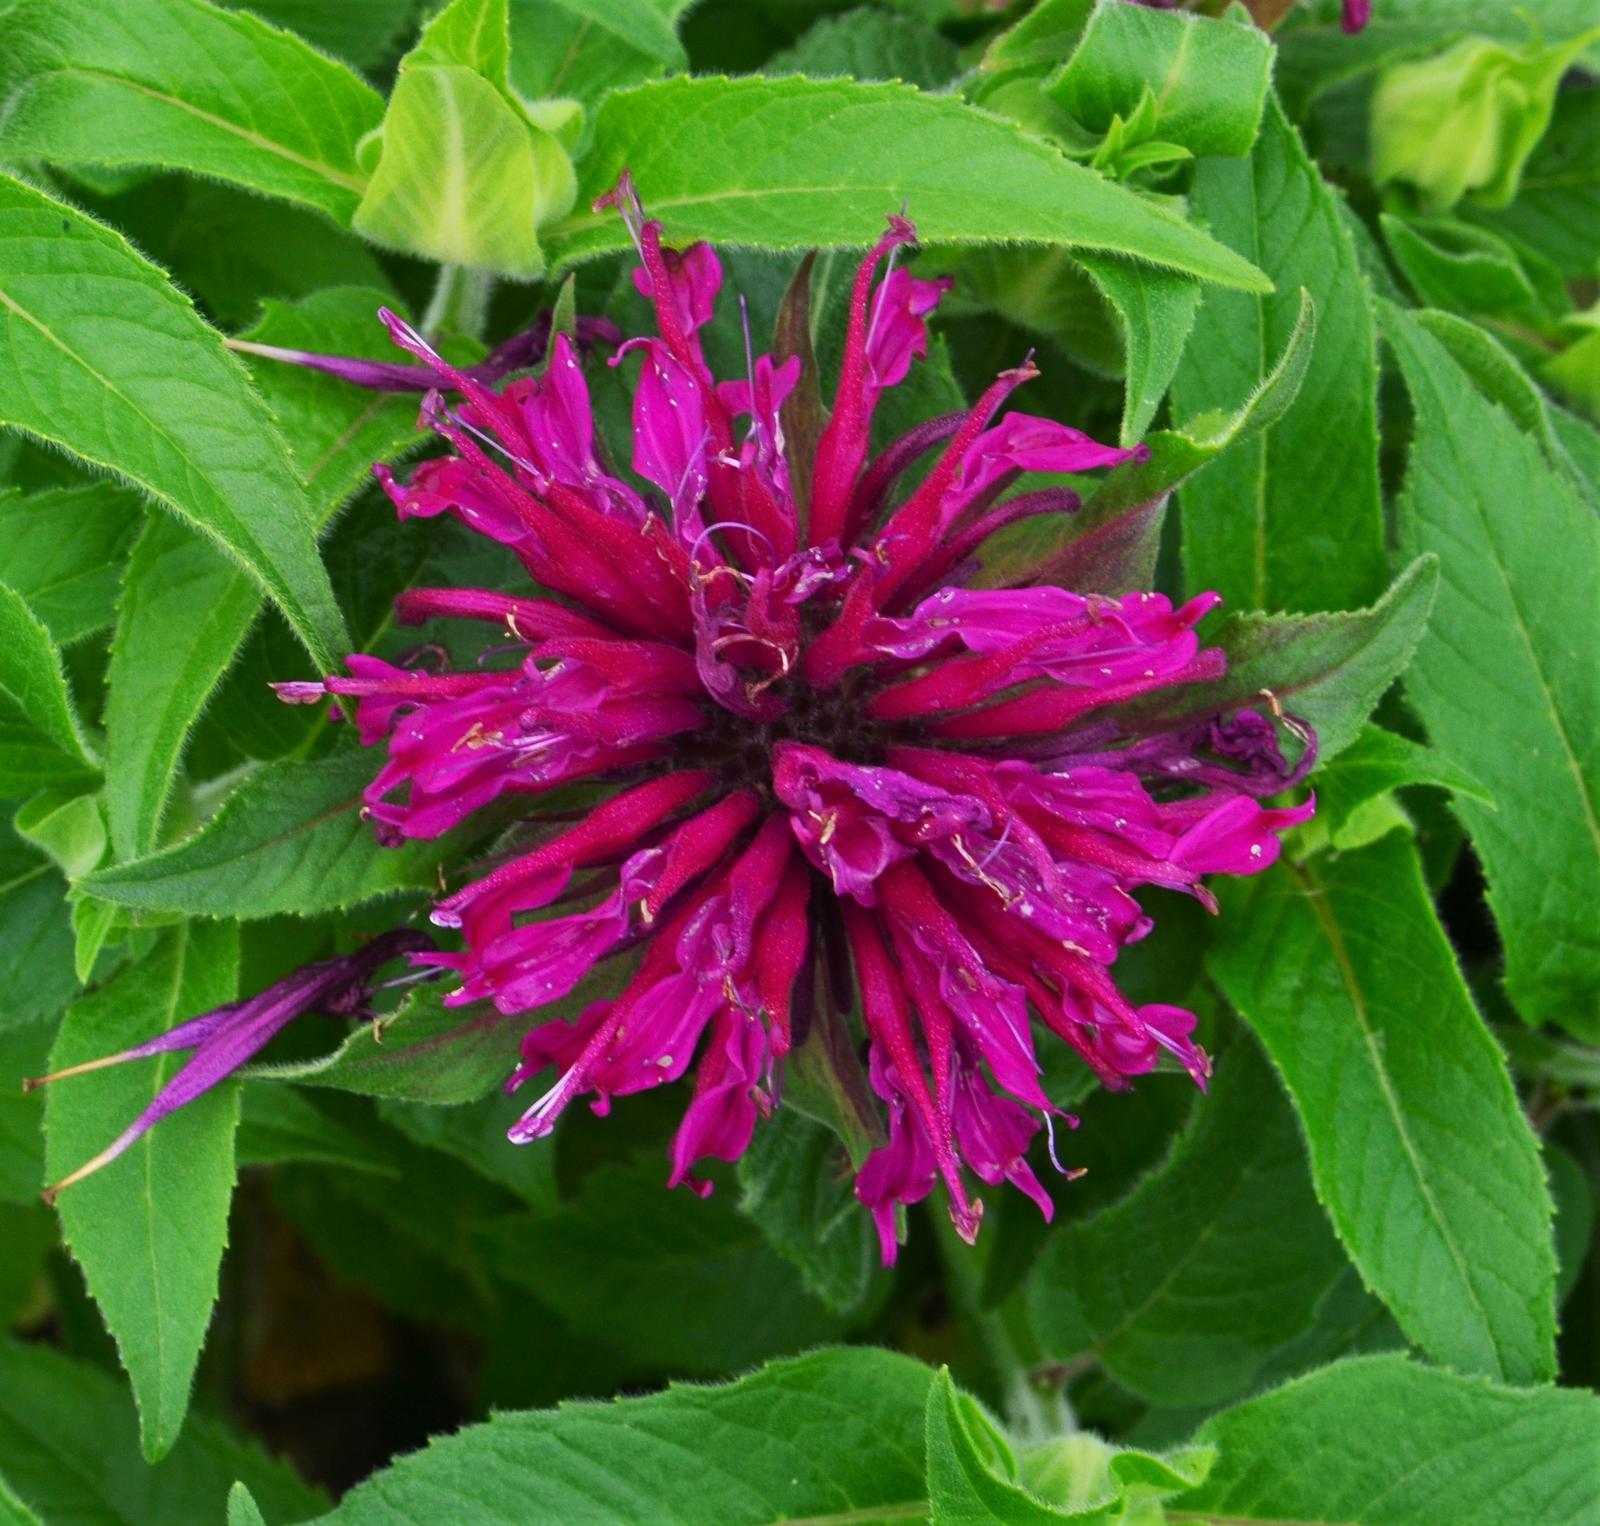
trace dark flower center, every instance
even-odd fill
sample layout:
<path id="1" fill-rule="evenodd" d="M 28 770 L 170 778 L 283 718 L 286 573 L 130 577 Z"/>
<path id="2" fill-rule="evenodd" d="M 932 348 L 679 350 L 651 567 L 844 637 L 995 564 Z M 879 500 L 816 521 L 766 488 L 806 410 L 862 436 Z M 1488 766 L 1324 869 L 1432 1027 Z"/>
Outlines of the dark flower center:
<path id="1" fill-rule="evenodd" d="M 782 702 L 784 710 L 770 721 L 738 715 L 710 701 L 706 706 L 707 724 L 684 741 L 681 751 L 686 761 L 718 772 L 729 789 L 752 788 L 769 804 L 773 802 L 772 770 L 775 747 L 782 742 L 804 742 L 827 752 L 843 763 L 880 767 L 891 740 L 906 740 L 903 727 L 892 728 L 867 717 L 862 683 L 848 681 L 831 690 L 822 690 L 797 675 L 774 682 L 766 691 Z"/>

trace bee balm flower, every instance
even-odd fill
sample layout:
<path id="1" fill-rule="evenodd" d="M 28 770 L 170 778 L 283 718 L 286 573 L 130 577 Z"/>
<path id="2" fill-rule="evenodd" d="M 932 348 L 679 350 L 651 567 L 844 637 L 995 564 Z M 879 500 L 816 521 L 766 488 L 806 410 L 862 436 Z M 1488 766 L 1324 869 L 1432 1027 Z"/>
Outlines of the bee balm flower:
<path id="1" fill-rule="evenodd" d="M 1147 591 L 1114 598 L 1050 587 L 969 589 L 974 550 L 999 526 L 1073 503 L 1061 489 L 1013 492 L 1027 472 L 1080 473 L 1142 456 L 1007 406 L 1033 366 L 1003 373 L 969 412 L 931 421 L 872 457 L 869 444 L 875 405 L 927 350 L 925 319 L 946 288 L 894 266 L 914 229 L 896 217 L 854 277 L 839 386 L 810 460 L 795 461 L 783 425 L 801 361 L 755 355 L 744 378 L 717 381 L 700 344 L 723 280 L 710 248 L 667 249 L 626 183 L 614 197 L 639 244 L 638 290 L 654 303 L 659 334 L 626 343 L 615 364 L 637 359 L 631 466 L 653 493 L 617 476 L 596 446 L 588 392 L 571 345 L 558 336 L 546 374 L 494 389 L 448 365 L 394 315 L 384 315 L 396 340 L 460 394 L 457 408 L 432 395 L 424 415 L 453 449 L 400 483 L 378 472 L 403 517 L 451 516 L 505 546 L 528 573 L 528 590 L 412 589 L 397 601 L 400 620 L 477 619 L 503 628 L 519 658 L 495 669 L 421 673 L 354 655 L 347 675 L 279 686 L 291 702 L 353 696 L 362 740 L 388 752 L 364 799 L 383 840 L 435 837 L 501 797 L 532 797 L 581 781 L 602 796 L 591 811 L 437 904 L 434 921 L 461 933 L 463 951 L 416 956 L 459 977 L 451 1002 L 487 1000 L 511 1015 L 566 997 L 600 960 L 639 956 L 619 995 L 531 1028 L 511 1090 L 548 1071 L 549 1085 L 510 1131 L 514 1141 L 539 1139 L 580 1095 L 603 1114 L 615 1098 L 694 1076 L 693 1092 L 672 1148 L 671 1183 L 693 1185 L 697 1160 L 737 1158 L 780 1095 L 783 1062 L 822 999 L 859 1009 L 870 1083 L 882 1105 L 882 1141 L 855 1184 L 893 1259 L 897 1210 L 943 1185 L 956 1228 L 970 1241 L 981 1217 L 968 1180 L 1014 1184 L 1052 1211 L 1025 1151 L 1055 1107 L 1041 1085 L 1036 1030 L 1064 1040 L 1113 1088 L 1171 1056 L 1203 1084 L 1209 1068 L 1183 1008 L 1125 1000 L 1110 973 L 1121 950 L 1153 925 L 1134 892 L 1157 886 L 1209 899 L 1207 875 L 1257 872 L 1277 857 L 1279 833 L 1311 812 L 1257 803 L 1300 778 L 1262 715 L 1214 716 L 1153 738 L 1125 724 L 1128 701 L 1221 674 L 1225 661 L 1195 634 L 1215 596 L 1178 605 Z"/>

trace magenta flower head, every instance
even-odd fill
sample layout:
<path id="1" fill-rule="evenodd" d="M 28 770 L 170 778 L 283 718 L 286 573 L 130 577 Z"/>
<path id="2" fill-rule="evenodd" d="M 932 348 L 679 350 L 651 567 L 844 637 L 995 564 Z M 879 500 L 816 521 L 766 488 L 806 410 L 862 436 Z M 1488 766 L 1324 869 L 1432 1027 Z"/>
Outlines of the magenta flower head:
<path id="1" fill-rule="evenodd" d="M 296 1017 L 315 1011 L 356 1020 L 370 1016 L 370 982 L 379 967 L 404 954 L 416 954 L 435 947 L 432 937 L 418 930 L 397 929 L 374 938 L 356 952 L 307 965 L 250 999 L 224 1005 L 193 1018 L 133 1048 L 22 1083 L 24 1090 L 106 1067 L 160 1054 L 194 1050 L 192 1057 L 168 1080 L 144 1111 L 105 1150 L 42 1193 L 46 1203 L 53 1203 L 60 1192 L 114 1161 L 152 1127 L 241 1068 Z"/>
<path id="2" fill-rule="evenodd" d="M 822 1001 L 856 1011 L 881 1137 L 855 1182 L 893 1260 L 899 1208 L 943 1186 L 956 1229 L 971 1241 L 982 1214 L 969 1182 L 1011 1182 L 1052 1212 L 1025 1154 L 1038 1129 L 1061 1115 L 1041 1085 L 1036 1029 L 1069 1043 L 1107 1086 L 1119 1088 L 1169 1055 L 1203 1085 L 1209 1069 L 1184 1008 L 1130 1003 L 1111 977 L 1119 952 L 1153 925 L 1134 892 L 1153 885 L 1211 901 L 1205 876 L 1255 873 L 1277 858 L 1280 833 L 1312 812 L 1257 803 L 1299 779 L 1264 715 L 1210 716 L 1162 736 L 1124 726 L 1126 705 L 1153 692 L 1220 676 L 1223 654 L 1202 647 L 1195 628 L 1217 599 L 966 587 L 977 550 L 998 527 L 1075 501 L 1058 488 L 1016 491 L 1026 472 L 1081 473 L 1143 457 L 1006 405 L 1036 372 L 1029 362 L 998 377 L 969 412 L 933 420 L 871 455 L 875 405 L 927 351 L 926 318 L 947 287 L 896 266 L 914 228 L 897 216 L 856 273 L 832 414 L 803 460 L 785 434 L 802 362 L 753 354 L 743 378 L 717 381 L 701 347 L 723 279 L 711 248 L 667 249 L 626 182 L 612 198 L 634 232 L 659 333 L 627 342 L 612 364 L 637 365 L 631 467 L 653 492 L 617 475 L 596 446 L 588 391 L 571 345 L 558 336 L 547 372 L 494 389 L 450 367 L 394 315 L 384 315 L 399 345 L 444 376 L 459 405 L 431 396 L 423 414 L 453 449 L 400 483 L 377 471 L 403 517 L 451 515 L 516 556 L 533 586 L 523 595 L 457 588 L 407 591 L 397 602 L 401 621 L 471 618 L 501 626 L 519 657 L 493 669 L 424 673 L 353 655 L 347 676 L 279 687 L 286 700 L 354 696 L 361 739 L 388 752 L 364 799 L 382 839 L 433 838 L 503 796 L 534 797 L 581 780 L 600 803 L 435 906 L 434 921 L 461 932 L 463 951 L 416 956 L 457 975 L 453 1004 L 485 999 L 516 1015 L 566 997 L 601 960 L 639 956 L 617 995 L 531 1029 L 509 1089 L 547 1077 L 510 1138 L 536 1140 L 582 1095 L 603 1115 L 616 1098 L 693 1076 L 693 1091 L 671 1150 L 670 1182 L 710 1191 L 691 1174 L 697 1160 L 737 1158 L 780 1095 L 784 1063 Z"/>

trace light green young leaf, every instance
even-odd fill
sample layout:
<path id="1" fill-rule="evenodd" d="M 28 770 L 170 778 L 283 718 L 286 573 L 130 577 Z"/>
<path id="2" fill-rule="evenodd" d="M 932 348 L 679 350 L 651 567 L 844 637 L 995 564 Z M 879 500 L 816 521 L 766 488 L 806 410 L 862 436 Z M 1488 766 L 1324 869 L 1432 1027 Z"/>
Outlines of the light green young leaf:
<path id="1" fill-rule="evenodd" d="M 1252 609 L 1335 609 L 1355 606 L 1375 597 L 1384 583 L 1385 565 L 1376 432 L 1377 362 L 1368 288 L 1335 198 L 1275 101 L 1266 108 L 1258 141 L 1248 161 L 1205 160 L 1197 169 L 1192 203 L 1218 236 L 1256 261 L 1278 285 L 1270 296 L 1208 291 L 1172 385 L 1172 404 L 1179 417 L 1253 390 L 1299 319 L 1296 288 L 1309 290 L 1319 318 L 1315 347 L 1294 403 L 1274 428 L 1226 455 L 1183 490 L 1184 568 L 1189 588 L 1219 590 L 1232 605 Z"/>
<path id="2" fill-rule="evenodd" d="M 95 777 L 99 766 L 93 750 L 80 725 L 55 643 L 21 595 L 0 583 L 0 797 Z"/>
<path id="3" fill-rule="evenodd" d="M 1380 9 L 1376 5 L 1361 32 L 1351 35 L 1342 28 L 1342 0 L 1300 0 L 1277 30 L 1277 86 L 1297 120 L 1316 94 L 1376 70 L 1390 60 L 1440 52 L 1450 43 L 1466 36 L 1491 37 L 1511 43 L 1526 43 L 1531 32 L 1553 43 L 1581 34 L 1595 23 L 1591 0 L 1526 0 L 1518 6 L 1462 5 L 1459 0 L 1392 0 Z M 1586 57 L 1591 64 L 1600 61 L 1600 51 L 1592 47 Z"/>
<path id="4" fill-rule="evenodd" d="M 1407 692 L 1439 750 L 1479 778 L 1499 806 L 1495 812 L 1464 798 L 1455 804 L 1486 870 L 1490 902 L 1506 948 L 1508 993 L 1529 1023 L 1559 1022 L 1593 1043 L 1600 1033 L 1600 814 L 1600 521 L 1507 414 L 1481 396 L 1439 343 L 1397 309 L 1385 308 L 1384 324 L 1415 402 L 1417 425 L 1400 512 L 1401 541 L 1409 553 L 1437 552 L 1443 572 L 1437 609 L 1407 680 Z"/>
<path id="5" fill-rule="evenodd" d="M 1172 214 L 1070 162 L 1047 144 L 953 98 L 929 97 L 907 86 L 839 81 L 679 78 L 617 92 L 600 108 L 594 149 L 584 163 L 576 213 L 544 230 L 552 263 L 579 260 L 626 247 L 628 234 L 615 212 L 587 210 L 630 167 L 649 212 L 661 218 L 672 240 L 697 238 L 764 248 L 833 247 L 868 243 L 903 201 L 928 243 L 981 244 L 1012 241 L 1105 250 L 1248 290 L 1266 290 L 1267 281 L 1253 265 Z"/>
<path id="6" fill-rule="evenodd" d="M 1069 60 L 1045 85 L 1046 94 L 1081 125 L 1095 133 L 1105 133 L 1116 117 L 1131 119 L 1147 91 L 1156 104 L 1151 135 L 1189 150 L 1194 156 L 1242 156 L 1249 153 L 1259 125 L 1270 81 L 1273 49 L 1269 37 L 1254 25 L 1178 11 L 1150 10 L 1112 0 L 1101 0 Z"/>
<path id="7" fill-rule="evenodd" d="M 380 129 L 366 152 L 374 158 L 371 181 L 354 216 L 355 229 L 381 245 L 453 265 L 494 271 L 518 280 L 536 277 L 545 268 L 536 229 L 571 208 L 575 181 L 565 148 L 508 88 L 508 14 L 506 0 L 453 0 L 425 28 L 417 46 L 403 61 Z"/>
<path id="8" fill-rule="evenodd" d="M 1495 211 L 1471 208 L 1469 216 L 1551 261 L 1568 280 L 1592 278 L 1596 267 L 1595 228 L 1600 225 L 1600 85 L 1592 81 L 1570 81 L 1557 97 L 1552 123 L 1525 168 L 1514 202 Z"/>
<path id="9" fill-rule="evenodd" d="M 1195 1440 L 1216 1446 L 1218 1461 L 1209 1478 L 1168 1512 L 1169 1521 L 1277 1525 L 1291 1521 L 1337 1521 L 1354 1526 L 1504 1526 L 1511 1522 L 1589 1522 L 1600 1494 L 1600 1400 L 1591 1394 L 1558 1389 L 1510 1390 L 1423 1366 L 1401 1355 L 1385 1355 L 1338 1362 L 1216 1416 L 1203 1425 Z"/>
<path id="10" fill-rule="evenodd" d="M 273 422 L 216 336 L 161 274 L 112 231 L 18 181 L 0 177 L 0 214 L 7 219 L 7 238 L 0 250 L 0 417 L 130 481 L 219 543 L 280 607 L 318 665 L 326 668 L 349 643 L 313 540 L 304 495 Z"/>
<path id="11" fill-rule="evenodd" d="M 1345 1262 L 1313 1194 L 1294 1114 L 1256 1045 L 1245 1039 L 1222 1055 L 1211 1097 L 1197 1109 L 1166 1160 L 1115 1205 L 1051 1238 L 1024 1285 L 1031 1321 L 1047 1353 L 1056 1360 L 1095 1359 L 1121 1386 L 1152 1402 L 1172 1406 L 1216 1403 L 1243 1392 L 1274 1352 L 1312 1327 L 1318 1304 Z"/>
<path id="12" fill-rule="evenodd" d="M 325 1496 L 301 1483 L 288 1465 L 270 1460 L 255 1444 L 238 1439 L 215 1420 L 198 1416 L 160 1467 L 152 1469 L 140 1455 L 133 1415 L 123 1383 L 95 1366 L 69 1358 L 45 1345 L 0 1338 L 0 1468 L 17 1496 L 46 1522 L 75 1522 L 87 1526 L 148 1526 L 152 1522 L 217 1522 L 233 1482 L 243 1478 L 275 1522 L 301 1520 L 326 1504 Z"/>
<path id="13" fill-rule="evenodd" d="M 501 1413 L 412 1454 L 352 1490 L 326 1520 L 329 1526 L 392 1526 L 401 1521 L 469 1518 L 479 1526 L 524 1526 L 529 1519 L 626 1526 L 650 1519 L 733 1522 L 914 1520 L 925 1511 L 924 1410 L 933 1373 L 916 1361 L 890 1351 L 858 1348 L 820 1351 L 771 1365 L 747 1378 L 718 1387 L 672 1385 L 659 1394 L 605 1403 L 568 1403 L 555 1410 Z"/>
<path id="14" fill-rule="evenodd" d="M 374 760 L 357 751 L 319 761 L 270 763 L 246 777 L 213 818 L 192 836 L 157 853 L 108 867 L 84 881 L 87 892 L 117 904 L 158 911 L 249 919 L 281 914 L 308 916 L 355 905 L 378 897 L 436 885 L 439 864 L 460 849 L 459 838 L 410 843 L 397 849 L 380 846 L 359 812 L 362 788 L 373 778 Z"/>
<path id="15" fill-rule="evenodd" d="M 13 824 L 20 835 L 47 854 L 70 880 L 76 880 L 94 869 L 103 857 L 107 839 L 102 799 L 98 793 L 82 793 L 66 790 L 48 790 L 32 797 L 16 813 Z"/>
<path id="16" fill-rule="evenodd" d="M 1227 888 L 1218 937 L 1207 963 L 1227 997 L 1258 1033 L 1289 1088 L 1309 1141 L 1317 1192 L 1369 1287 L 1386 1302 L 1407 1334 L 1432 1356 L 1459 1369 L 1515 1382 L 1544 1381 L 1555 1374 L 1551 1205 L 1536 1145 L 1499 1051 L 1474 1006 L 1432 907 L 1413 845 L 1404 833 L 1392 833 L 1360 851 L 1278 868 Z"/>
<path id="17" fill-rule="evenodd" d="M 0 141 L 9 158 L 29 157 L 75 165 L 158 165 L 210 176 L 303 204 L 348 224 L 366 183 L 355 161 L 355 144 L 382 117 L 382 99 L 359 76 L 297 38 L 245 13 L 222 10 L 201 0 L 122 0 L 110 9 L 54 0 L 20 0 L 6 15 L 8 48 L 0 79 L 9 107 Z"/>
<path id="18" fill-rule="evenodd" d="M 193 1375 L 214 1306 L 234 1179 L 233 1136 L 238 1117 L 237 1088 L 226 1085 L 184 1108 L 141 1137 L 117 1162 L 63 1192 L 57 1204 L 65 1239 L 115 1340 L 138 1402 L 144 1453 L 153 1462 L 172 1449 L 188 1408 Z M 52 1072 L 118 1052 L 236 997 L 239 936 L 231 924 L 192 924 L 164 933 L 155 951 L 70 1008 L 49 1058 Z M 156 1093 L 188 1057 L 171 1053 L 52 1083 L 45 1094 L 46 1170 L 57 1181 L 97 1154 L 150 1103 Z"/>
<path id="19" fill-rule="evenodd" d="M 1145 270 L 1122 260 L 1082 253 L 1077 257 L 1118 317 L 1125 342 L 1124 410 L 1119 441 L 1126 447 L 1140 440 L 1159 406 L 1178 367 L 1201 300 L 1202 286 L 1190 278 Z"/>
<path id="20" fill-rule="evenodd" d="M 64 646 L 111 624 L 120 568 L 142 520 L 142 508 L 136 494 L 107 482 L 84 486 L 54 489 L 28 495 L 0 492 L 0 542 L 5 548 L 4 571 L 7 584 L 25 599 L 57 645 Z"/>

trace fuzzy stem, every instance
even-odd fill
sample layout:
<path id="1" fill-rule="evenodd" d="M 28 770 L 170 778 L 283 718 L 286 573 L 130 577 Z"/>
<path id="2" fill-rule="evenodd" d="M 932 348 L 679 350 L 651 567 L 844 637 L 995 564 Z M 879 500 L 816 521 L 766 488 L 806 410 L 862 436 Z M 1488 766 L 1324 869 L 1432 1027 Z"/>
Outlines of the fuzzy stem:
<path id="1" fill-rule="evenodd" d="M 491 273 L 465 266 L 447 264 L 440 267 L 432 295 L 422 319 L 421 332 L 431 341 L 448 334 L 458 334 L 481 340 L 486 332 L 489 304 L 495 278 Z"/>

